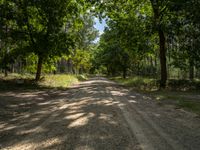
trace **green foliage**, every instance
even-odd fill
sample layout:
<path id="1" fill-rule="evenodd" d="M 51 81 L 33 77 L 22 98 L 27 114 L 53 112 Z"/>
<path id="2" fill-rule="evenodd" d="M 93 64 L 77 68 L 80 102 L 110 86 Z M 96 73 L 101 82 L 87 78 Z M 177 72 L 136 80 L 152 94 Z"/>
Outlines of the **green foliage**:
<path id="1" fill-rule="evenodd" d="M 77 30 L 74 34 L 78 35 L 77 36 L 76 39 L 76 43 L 74 48 L 70 50 L 70 56 L 68 59 L 70 58 L 72 60 L 74 67 L 76 73 L 88 73 L 92 65 L 91 62 L 92 54 L 92 50 L 94 45 L 93 42 L 96 38 L 98 34 L 98 32 L 94 27 L 94 18 L 95 17 L 91 16 L 88 12 L 79 18 L 82 20 L 82 25 L 79 30 Z"/>
<path id="2" fill-rule="evenodd" d="M 37 69 L 36 64 L 37 64 L 37 60 L 38 60 L 37 56 L 33 54 L 29 54 L 31 55 L 28 55 L 26 59 L 28 64 L 28 65 L 25 66 L 24 69 L 25 72 L 28 72 L 34 74 L 32 73 L 36 73 Z"/>
<path id="3" fill-rule="evenodd" d="M 19 58 L 25 57 L 32 60 L 28 60 L 29 65 L 25 66 L 24 70 L 29 72 L 36 73 L 36 79 L 39 79 L 41 72 L 48 72 L 56 69 L 54 66 L 55 61 L 54 57 L 61 57 L 64 55 L 70 55 L 70 50 L 88 50 L 93 41 L 97 35 L 97 31 L 93 28 L 94 22 L 94 17 L 90 15 L 90 2 L 85 1 L 63 0 L 45 0 L 41 1 L 29 0 L 22 0 L 18 1 L 10 0 L 7 1 L 3 0 L 0 2 L 1 14 L 0 12 L 1 17 L 0 36 L 0 44 L 1 48 L 0 53 L 0 58 L 2 66 L 1 68 L 9 68 L 9 64 L 15 63 L 8 59 L 11 55 L 15 57 L 15 61 L 19 61 Z M 85 61 L 90 56 L 86 56 L 83 61 L 81 59 L 81 65 L 84 64 L 87 70 L 88 68 Z M 82 52 L 78 52 L 77 57 L 81 57 L 78 55 Z M 83 52 L 86 53 L 80 55 L 88 55 L 88 53 Z M 80 68 L 80 64 L 77 64 L 77 67 Z M 11 54 L 11 50 L 14 51 Z M 36 62 L 37 66 L 35 67 Z"/>
<path id="4" fill-rule="evenodd" d="M 101 37 L 100 44 L 95 56 L 95 60 L 97 60 L 96 69 L 103 65 L 107 68 L 107 74 L 114 75 L 123 74 L 124 77 L 126 77 L 130 70 L 136 66 L 142 65 L 142 60 L 151 55 L 155 52 L 156 43 L 154 43 L 155 37 L 154 33 L 150 36 L 151 30 L 147 29 L 147 24 L 150 22 L 152 13 L 151 10 L 150 3 L 146 2 L 140 4 L 136 4 L 133 2 L 129 1 L 126 3 L 121 2 L 123 1 L 119 1 L 115 3 L 104 4 L 107 5 L 112 5 L 112 10 L 108 10 L 107 14 L 109 18 L 108 24 L 108 28 L 104 32 L 104 33 Z"/>
<path id="5" fill-rule="evenodd" d="M 176 69 L 179 69 L 183 72 L 187 72 L 186 78 L 193 79 L 195 70 L 199 70 L 200 62 L 199 64 L 200 57 L 199 32 L 200 34 L 199 25 L 199 21 L 197 21 L 199 17 L 199 2 L 195 1 L 184 0 L 172 1 L 174 0 L 156 1 L 152 0 L 146 1 L 122 1 L 124 0 L 114 1 L 110 0 L 103 3 L 99 1 L 95 3 L 103 18 L 106 15 L 108 28 L 105 30 L 103 35 L 101 36 L 100 45 L 95 55 L 96 63 L 93 63 L 96 68 L 100 68 L 100 66 L 106 67 L 108 71 L 110 68 L 114 68 L 112 72 L 117 72 L 117 74 L 122 74 L 120 69 L 125 67 L 118 67 L 123 63 L 115 53 L 120 55 L 119 49 L 128 54 L 129 59 L 128 62 L 128 74 L 159 76 L 161 77 L 161 85 L 166 85 L 165 82 L 168 74 L 170 78 L 171 76 Z M 195 8 L 192 11 L 191 8 Z"/>
<path id="6" fill-rule="evenodd" d="M 38 56 L 33 53 L 31 53 L 29 54 L 24 58 L 23 57 L 24 61 L 23 59 L 25 65 L 24 65 L 22 69 L 24 71 L 22 72 L 34 74 L 37 72 L 37 66 Z M 61 60 L 59 59 L 61 58 L 57 57 L 54 56 L 53 58 L 46 60 L 46 61 L 43 65 L 43 73 L 53 73 L 51 72 L 56 71 L 56 65 L 55 65 L 57 61 Z"/>
<path id="7" fill-rule="evenodd" d="M 75 66 L 76 70 L 81 70 L 79 69 L 85 70 L 89 70 L 91 68 L 91 64 L 90 62 L 91 56 L 89 51 L 79 50 L 77 49 L 72 59 L 73 63 Z"/>
<path id="8" fill-rule="evenodd" d="M 12 0 L 0 0 L 0 68 L 6 73 L 15 69 L 19 72 L 37 73 L 35 78 L 39 80 L 41 73 L 49 73 L 57 70 L 63 72 L 67 70 L 71 73 L 93 73 L 113 75 L 123 75 L 124 79 L 127 75 L 153 76 L 164 81 L 167 76 L 172 77 L 179 70 L 185 74 L 183 77 L 192 79 L 199 74 L 200 62 L 200 43 L 199 38 L 200 32 L 199 27 L 200 23 L 199 18 L 199 1 L 179 0 L 175 1 L 171 0 L 158 1 L 152 0 L 129 1 L 119 0 L 97 1 L 79 0 L 81 1 L 67 0 L 45 0 L 41 1 L 29 0 L 22 0 L 18 1 Z M 107 20 L 107 27 L 101 37 L 97 47 L 93 42 L 98 35 L 98 31 L 94 27 L 94 17 L 103 18 Z M 64 60 L 63 67 L 58 65 L 61 60 Z M 68 69 L 65 68 L 69 65 Z"/>

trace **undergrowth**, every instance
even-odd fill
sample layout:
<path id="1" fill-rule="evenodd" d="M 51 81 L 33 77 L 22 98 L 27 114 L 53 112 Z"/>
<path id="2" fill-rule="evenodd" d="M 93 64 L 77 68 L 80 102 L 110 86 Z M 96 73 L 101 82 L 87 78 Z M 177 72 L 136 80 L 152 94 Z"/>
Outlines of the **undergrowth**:
<path id="1" fill-rule="evenodd" d="M 113 80 L 119 83 L 124 86 L 130 87 L 137 91 L 142 93 L 147 94 L 155 98 L 159 104 L 170 104 L 175 105 L 176 108 L 181 108 L 195 113 L 199 115 L 200 115 L 200 81 L 198 80 L 192 80 L 194 81 L 186 80 L 178 80 L 172 79 L 168 80 L 166 89 L 164 90 L 159 90 L 159 80 L 153 79 L 154 78 L 149 78 L 134 76 L 136 77 L 130 77 L 126 79 L 125 79 L 118 77 L 110 78 Z"/>
<path id="2" fill-rule="evenodd" d="M 0 89 L 1 91 L 18 90 L 23 90 L 38 89 L 42 89 L 57 88 L 64 89 L 78 82 L 78 81 L 82 81 L 87 80 L 87 76 L 85 75 L 72 75 L 64 74 L 48 75 L 44 75 L 39 82 L 35 82 L 34 77 L 34 75 L 28 74 L 22 74 L 24 75 L 18 74 L 10 74 L 6 77 L 4 77 L 1 73 L 0 76 Z"/>

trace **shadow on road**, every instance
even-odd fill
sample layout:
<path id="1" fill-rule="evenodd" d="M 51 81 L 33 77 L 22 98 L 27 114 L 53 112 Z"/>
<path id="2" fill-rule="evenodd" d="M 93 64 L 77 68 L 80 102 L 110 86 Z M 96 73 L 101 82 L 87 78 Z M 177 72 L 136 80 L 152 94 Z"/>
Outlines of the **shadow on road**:
<path id="1" fill-rule="evenodd" d="M 113 149 L 117 150 L 126 149 L 140 149 L 137 146 L 137 142 L 132 136 L 124 120 L 118 107 L 117 108 L 118 103 L 111 98 L 105 88 L 111 85 L 106 81 L 100 80 L 98 82 L 90 80 L 67 90 L 53 90 L 37 91 L 21 92 L 17 91 L 13 92 L 0 93 L 0 144 L 3 148 L 18 149 L 67 149 L 71 150 L 76 149 L 99 150 L 106 149 L 110 150 Z"/>

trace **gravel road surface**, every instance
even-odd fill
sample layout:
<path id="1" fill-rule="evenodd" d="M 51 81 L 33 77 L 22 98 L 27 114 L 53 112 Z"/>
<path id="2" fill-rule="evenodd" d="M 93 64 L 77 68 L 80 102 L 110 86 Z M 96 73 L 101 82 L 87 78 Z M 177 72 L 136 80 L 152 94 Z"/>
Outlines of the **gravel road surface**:
<path id="1" fill-rule="evenodd" d="M 160 106 L 154 99 L 146 95 L 135 92 L 122 87 L 115 83 L 105 78 L 97 77 L 73 86 L 66 90 L 56 90 L 30 91 L 0 92 L 0 149 L 7 150 L 45 150 L 49 149 L 56 150 L 113 150 L 200 150 L 200 119 L 195 114 L 187 112 L 169 105 Z"/>

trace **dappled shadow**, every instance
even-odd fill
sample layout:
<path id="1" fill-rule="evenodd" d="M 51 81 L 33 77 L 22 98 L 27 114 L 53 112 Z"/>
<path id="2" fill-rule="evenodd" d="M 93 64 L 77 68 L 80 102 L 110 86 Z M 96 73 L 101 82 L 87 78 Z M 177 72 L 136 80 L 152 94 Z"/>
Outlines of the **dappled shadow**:
<path id="1" fill-rule="evenodd" d="M 140 134 L 144 134 L 145 137 L 147 137 L 151 144 L 155 146 L 154 149 L 167 149 L 165 150 L 172 149 L 199 149 L 200 147 L 199 139 L 200 135 L 200 119 L 196 118 L 196 115 L 188 112 L 181 109 L 180 110 L 176 109 L 171 105 L 165 105 L 161 106 L 158 100 L 157 100 L 148 93 L 145 94 L 136 92 L 133 90 L 127 89 L 117 85 L 112 87 L 107 87 L 111 94 L 114 98 L 116 100 L 121 104 L 117 105 L 123 109 L 124 109 L 125 114 L 128 114 L 128 120 L 134 120 L 139 124 L 139 128 L 133 127 L 136 131 L 135 135 Z M 144 139 L 140 140 L 141 144 Z M 123 104 L 123 107 L 119 106 Z M 141 128 L 141 133 L 140 131 Z"/>
<path id="2" fill-rule="evenodd" d="M 92 150 L 113 149 L 117 150 L 126 149 L 132 149 L 137 146 L 137 141 L 134 141 L 132 136 L 125 122 L 118 106 L 121 103 L 113 100 L 106 88 L 111 86 L 110 82 L 100 79 L 96 81 L 94 79 L 87 81 L 82 84 L 74 86 L 68 90 L 46 90 L 22 92 L 8 92 L 0 93 L 0 144 L 3 148 L 20 149 L 75 149 L 79 150 L 84 149 Z M 133 149 L 139 149 L 138 147 Z"/>
<path id="3" fill-rule="evenodd" d="M 135 150 L 140 149 L 146 139 L 158 149 L 180 149 L 184 147 L 187 149 L 199 149 L 199 134 L 200 120 L 195 118 L 187 112 L 179 111 L 171 107 L 159 106 L 156 100 L 147 94 L 143 94 L 121 87 L 115 83 L 99 77 L 73 86 L 67 90 L 58 90 L 54 89 L 21 91 L 3 92 L 0 93 L 0 146 L 9 149 L 46 149 L 91 150 L 122 150 L 120 149 Z M 176 145 L 181 147 L 176 148 Z"/>

